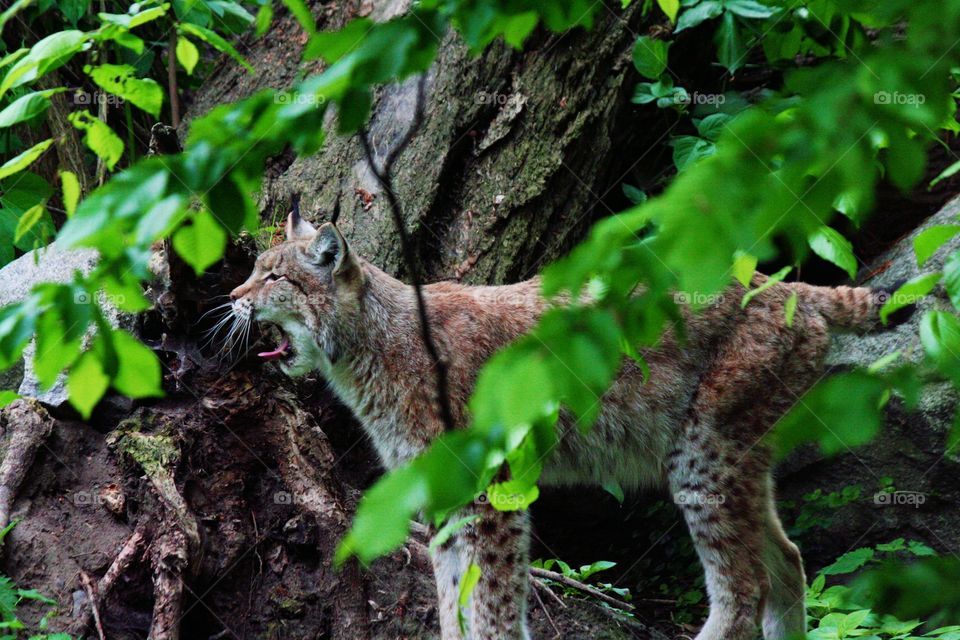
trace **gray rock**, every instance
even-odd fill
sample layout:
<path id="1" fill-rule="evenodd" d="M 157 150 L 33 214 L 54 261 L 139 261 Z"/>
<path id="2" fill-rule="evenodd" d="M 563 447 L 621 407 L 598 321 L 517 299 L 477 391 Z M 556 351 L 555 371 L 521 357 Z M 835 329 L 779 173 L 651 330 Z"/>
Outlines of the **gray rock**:
<path id="1" fill-rule="evenodd" d="M 0 306 L 21 301 L 29 294 L 33 286 L 41 282 L 51 282 L 64 283 L 72 280 L 76 271 L 88 274 L 96 264 L 99 254 L 93 249 L 80 249 L 60 250 L 54 242 L 46 247 L 29 252 L 0 269 Z M 49 389 L 42 388 L 33 370 L 33 361 L 35 354 L 35 342 L 31 341 L 24 353 L 23 367 L 16 366 L 4 372 L 0 388 L 10 389 L 18 385 L 18 393 L 23 396 L 35 398 L 48 405 L 59 406 L 68 401 L 65 385 L 65 376 L 61 375 Z M 115 327 L 133 328 L 133 316 L 108 305 L 102 297 L 98 302 L 108 321 Z"/>
<path id="2" fill-rule="evenodd" d="M 778 470 L 781 497 L 803 503 L 802 496 L 815 489 L 834 492 L 854 483 L 863 487 L 860 499 L 839 509 L 828 529 L 809 532 L 800 541 L 806 556 L 827 561 L 853 548 L 903 537 L 921 540 L 941 551 L 953 551 L 960 534 L 960 483 L 955 482 L 960 472 L 958 452 L 946 452 L 946 439 L 957 403 L 957 393 L 950 384 L 927 384 L 919 408 L 909 413 L 897 398 L 890 401 L 885 427 L 871 444 L 828 459 L 810 448 L 794 453 Z M 941 286 L 930 295 L 920 301 L 909 320 L 894 328 L 863 334 L 836 335 L 828 361 L 830 367 L 844 369 L 867 366 L 888 353 L 900 351 L 907 360 L 917 363 L 924 355 L 919 340 L 919 323 L 926 310 L 954 310 Z M 890 287 L 903 280 L 941 269 L 946 258 L 960 247 L 960 235 L 944 245 L 922 268 L 917 266 L 912 240 L 922 231 L 935 225 L 956 224 L 960 209 L 960 198 L 956 198 L 863 271 L 876 274 L 861 283 L 868 286 Z M 901 497 L 894 499 L 876 494 L 883 478 L 891 478 Z"/>

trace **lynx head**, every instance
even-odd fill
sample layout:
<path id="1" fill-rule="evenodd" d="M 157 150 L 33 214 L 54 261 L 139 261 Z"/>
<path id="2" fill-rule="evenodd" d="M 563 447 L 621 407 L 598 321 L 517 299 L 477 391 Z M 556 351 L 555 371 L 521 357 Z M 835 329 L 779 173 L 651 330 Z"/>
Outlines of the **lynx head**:
<path id="1" fill-rule="evenodd" d="M 329 222 L 316 229 L 293 212 L 286 222 L 286 241 L 264 252 L 257 258 L 253 272 L 246 282 L 230 292 L 233 316 L 242 322 L 259 321 L 276 325 L 283 334 L 281 342 L 274 350 L 258 353 L 262 359 L 276 360 L 287 375 L 298 376 L 318 368 L 325 371 L 338 357 L 338 346 L 345 329 L 355 325 L 364 275 L 360 261 L 350 250 L 339 230 Z"/>

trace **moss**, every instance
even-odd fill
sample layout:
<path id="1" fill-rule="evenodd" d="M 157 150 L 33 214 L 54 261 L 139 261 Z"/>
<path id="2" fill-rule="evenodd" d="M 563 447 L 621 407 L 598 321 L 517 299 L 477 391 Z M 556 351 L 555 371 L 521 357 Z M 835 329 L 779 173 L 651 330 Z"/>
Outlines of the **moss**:
<path id="1" fill-rule="evenodd" d="M 110 438 L 112 444 L 142 467 L 148 475 L 156 475 L 160 473 L 169 474 L 169 468 L 179 460 L 180 452 L 174 437 L 168 433 L 148 434 L 143 432 L 144 427 L 152 427 L 155 421 L 155 417 L 151 415 L 145 417 L 141 414 L 132 417 L 120 423 L 117 430 Z"/>

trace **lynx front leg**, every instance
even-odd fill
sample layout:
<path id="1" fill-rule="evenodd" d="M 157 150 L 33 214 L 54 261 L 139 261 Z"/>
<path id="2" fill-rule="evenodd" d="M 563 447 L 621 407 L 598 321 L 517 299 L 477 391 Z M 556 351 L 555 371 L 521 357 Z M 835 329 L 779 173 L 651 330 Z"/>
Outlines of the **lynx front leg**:
<path id="1" fill-rule="evenodd" d="M 526 512 L 499 512 L 485 505 L 472 510 L 480 518 L 459 531 L 433 553 L 434 570 L 438 589 L 442 640 L 527 640 L 529 636 L 526 625 L 526 606 L 528 590 L 528 558 L 529 536 Z M 464 608 L 459 606 L 460 583 L 473 563 L 480 568 L 480 577 Z"/>

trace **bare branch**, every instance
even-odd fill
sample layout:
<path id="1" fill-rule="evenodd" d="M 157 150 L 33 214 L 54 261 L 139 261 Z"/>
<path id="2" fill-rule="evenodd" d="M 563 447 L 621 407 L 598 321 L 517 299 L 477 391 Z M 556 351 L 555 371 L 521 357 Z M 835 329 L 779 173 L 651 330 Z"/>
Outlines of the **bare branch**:
<path id="1" fill-rule="evenodd" d="M 424 118 L 424 110 L 425 76 L 421 76 L 417 86 L 417 93 L 414 117 L 406 133 L 396 146 L 388 154 L 381 170 L 377 168 L 367 129 L 361 129 L 359 135 L 368 166 L 384 190 L 400 240 L 402 254 L 408 271 L 415 294 L 422 338 L 426 349 L 436 371 L 436 390 L 441 420 L 446 431 L 453 431 L 455 424 L 449 401 L 447 364 L 438 351 L 431 331 L 423 293 L 418 260 L 410 241 L 398 199 L 393 187 L 392 174 L 394 164 L 421 126 Z"/>
<path id="2" fill-rule="evenodd" d="M 627 610 L 633 610 L 634 606 L 626 602 L 611 596 L 595 588 L 580 581 L 570 578 L 559 573 L 536 567 L 530 567 L 530 574 L 535 578 L 545 579 L 560 583 L 586 593 L 611 605 L 617 608 Z"/>

